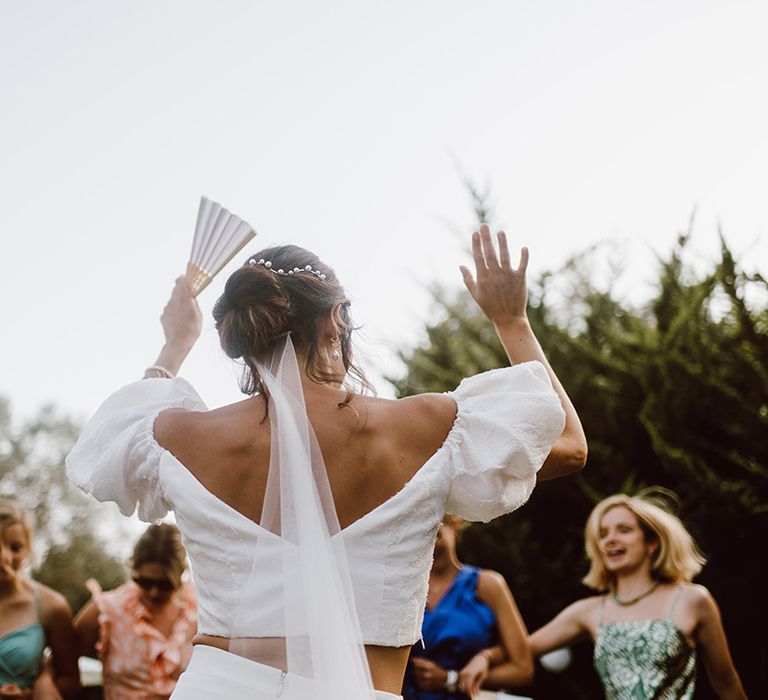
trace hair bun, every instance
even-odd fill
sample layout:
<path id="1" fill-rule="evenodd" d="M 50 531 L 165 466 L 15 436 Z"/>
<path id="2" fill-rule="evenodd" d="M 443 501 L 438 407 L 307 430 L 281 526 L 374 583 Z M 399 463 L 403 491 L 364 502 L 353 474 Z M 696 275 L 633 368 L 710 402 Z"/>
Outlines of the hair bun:
<path id="1" fill-rule="evenodd" d="M 213 314 L 223 350 L 231 358 L 236 359 L 246 356 L 260 356 L 273 347 L 276 341 L 291 330 L 291 303 L 275 275 L 265 268 L 258 266 L 245 266 L 234 272 L 227 281 L 224 292 L 214 306 Z"/>

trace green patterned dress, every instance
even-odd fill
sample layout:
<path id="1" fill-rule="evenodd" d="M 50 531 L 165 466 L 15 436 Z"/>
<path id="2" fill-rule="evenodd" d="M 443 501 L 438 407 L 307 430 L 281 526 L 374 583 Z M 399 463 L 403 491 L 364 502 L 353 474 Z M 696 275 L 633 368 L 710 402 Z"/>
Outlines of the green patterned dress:
<path id="1" fill-rule="evenodd" d="M 594 647 L 594 665 L 601 679 L 607 700 L 691 700 L 694 691 L 696 667 L 696 651 L 673 620 L 673 612 L 681 591 L 678 591 L 666 617 L 639 621 L 602 622 L 605 597 L 602 603 L 601 616 Z"/>

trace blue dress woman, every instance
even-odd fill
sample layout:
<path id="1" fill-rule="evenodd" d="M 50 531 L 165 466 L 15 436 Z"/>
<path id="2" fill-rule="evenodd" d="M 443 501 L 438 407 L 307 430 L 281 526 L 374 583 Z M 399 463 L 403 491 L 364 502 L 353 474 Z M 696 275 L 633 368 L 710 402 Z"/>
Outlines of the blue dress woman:
<path id="1" fill-rule="evenodd" d="M 461 524 L 460 519 L 447 515 L 439 529 L 429 584 L 429 594 L 422 627 L 422 640 L 413 646 L 403 692 L 405 700 L 467 700 L 483 687 L 490 688 L 519 687 L 530 683 L 533 675 L 532 656 L 526 640 L 527 632 L 508 586 L 499 573 L 459 563 L 456 554 L 456 540 Z"/>

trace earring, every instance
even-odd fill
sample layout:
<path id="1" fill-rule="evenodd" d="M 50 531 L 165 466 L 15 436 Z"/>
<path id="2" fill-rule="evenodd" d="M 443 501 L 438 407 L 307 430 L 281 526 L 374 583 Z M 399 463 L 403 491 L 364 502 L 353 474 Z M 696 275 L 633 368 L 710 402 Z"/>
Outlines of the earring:
<path id="1" fill-rule="evenodd" d="M 335 346 L 338 342 L 338 338 L 334 336 L 331 340 L 331 344 L 333 349 L 331 353 L 332 360 L 338 360 L 341 356 L 338 350 Z"/>

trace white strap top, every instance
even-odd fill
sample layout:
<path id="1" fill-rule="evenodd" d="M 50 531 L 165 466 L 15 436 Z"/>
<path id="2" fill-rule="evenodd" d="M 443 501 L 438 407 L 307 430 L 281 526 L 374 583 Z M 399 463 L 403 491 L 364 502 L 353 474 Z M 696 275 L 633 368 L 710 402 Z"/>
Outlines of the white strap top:
<path id="1" fill-rule="evenodd" d="M 341 531 L 350 565 L 356 605 L 365 643 L 396 647 L 414 644 L 420 633 L 436 531 L 445 512 L 487 522 L 526 503 L 536 483 L 536 474 L 564 427 L 564 412 L 541 363 L 531 362 L 487 372 L 464 380 L 451 395 L 457 403 L 456 419 L 445 441 L 398 493 Z M 270 595 L 270 580 L 266 575 L 249 595 L 251 603 L 233 611 L 232 591 L 239 591 L 251 564 L 247 554 L 259 538 L 261 556 L 269 560 L 269 537 L 276 537 L 214 496 L 175 457 L 156 442 L 152 428 L 158 413 L 173 407 L 204 412 L 206 406 L 188 382 L 179 379 L 147 379 L 126 386 L 107 399 L 87 425 L 66 461 L 69 479 L 100 501 L 114 501 L 126 516 L 138 511 L 140 519 L 154 522 L 173 510 L 187 550 L 198 595 L 199 633 L 225 636 L 236 613 L 239 627 L 248 626 L 255 636 L 285 636 L 283 611 L 270 608 L 270 601 L 283 598 Z M 263 571 L 281 570 L 263 561 Z"/>

